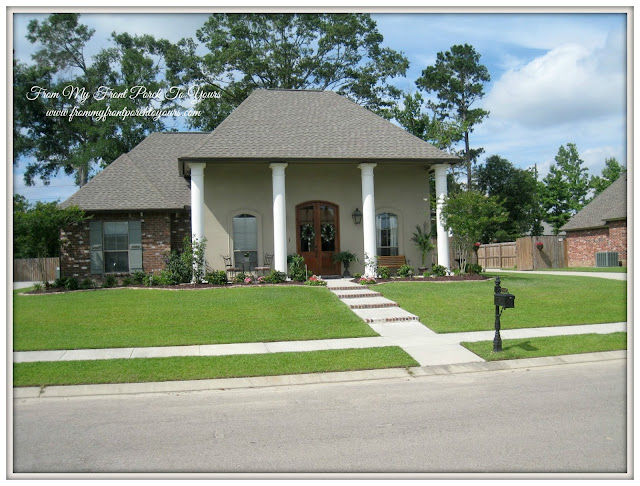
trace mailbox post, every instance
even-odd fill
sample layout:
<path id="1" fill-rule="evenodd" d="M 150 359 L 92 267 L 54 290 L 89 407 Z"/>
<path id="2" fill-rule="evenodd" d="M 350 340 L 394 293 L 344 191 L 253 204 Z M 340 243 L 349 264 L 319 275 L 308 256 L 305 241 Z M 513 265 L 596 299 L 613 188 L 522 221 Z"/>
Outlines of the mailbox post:
<path id="1" fill-rule="evenodd" d="M 515 308 L 514 304 L 515 296 L 508 293 L 508 289 L 501 287 L 501 281 L 499 276 L 497 276 L 495 281 L 494 294 L 495 316 L 495 333 L 493 343 L 493 352 L 502 352 L 502 342 L 500 334 L 500 317 L 502 312 L 506 308 Z M 502 311 L 500 309 L 502 306 Z"/>

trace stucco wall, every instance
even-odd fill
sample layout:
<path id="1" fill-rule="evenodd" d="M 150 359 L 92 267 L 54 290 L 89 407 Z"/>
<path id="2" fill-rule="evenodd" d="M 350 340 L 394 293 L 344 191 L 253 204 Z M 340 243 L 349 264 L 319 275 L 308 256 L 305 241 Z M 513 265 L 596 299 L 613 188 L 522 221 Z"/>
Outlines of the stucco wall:
<path id="1" fill-rule="evenodd" d="M 224 269 L 224 263 L 220 255 L 232 254 L 232 217 L 246 212 L 257 217 L 259 263 L 263 261 L 264 253 L 273 253 L 272 182 L 269 164 L 230 163 L 226 164 L 208 164 L 205 170 L 204 194 L 205 204 L 205 236 L 207 240 L 207 262 L 213 269 Z M 290 163 L 285 171 L 286 180 L 287 254 L 296 253 L 295 206 L 306 201 L 326 201 L 339 205 L 340 251 L 348 250 L 358 255 L 360 262 L 351 265 L 350 271 L 363 272 L 363 247 L 362 224 L 354 225 L 351 215 L 356 208 L 362 210 L 362 195 L 360 170 L 357 163 L 305 163 Z M 419 165 L 379 163 L 374 171 L 376 212 L 392 212 L 398 215 L 399 232 L 398 237 L 399 253 L 406 256 L 415 268 L 421 264 L 420 254 L 410 239 L 416 225 L 425 223 L 427 216 L 428 174 L 425 166 Z"/>
<path id="2" fill-rule="evenodd" d="M 609 228 L 603 228 L 579 231 L 568 231 L 566 235 L 568 260 L 568 267 L 594 267 L 596 264 L 596 258 L 595 254 L 598 252 L 619 252 L 619 258 L 623 265 L 627 265 L 627 225 L 626 221 L 609 222 Z"/>

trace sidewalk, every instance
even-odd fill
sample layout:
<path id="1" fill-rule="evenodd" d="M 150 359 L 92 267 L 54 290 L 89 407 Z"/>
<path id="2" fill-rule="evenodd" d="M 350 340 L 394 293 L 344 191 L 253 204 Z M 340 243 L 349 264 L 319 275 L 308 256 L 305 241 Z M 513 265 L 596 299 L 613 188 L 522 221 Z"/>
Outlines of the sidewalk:
<path id="1" fill-rule="evenodd" d="M 485 361 L 459 344 L 459 342 L 493 340 L 494 331 L 437 334 L 419 322 L 418 317 L 400 308 L 397 303 L 383 297 L 379 293 L 345 279 L 328 280 L 328 288 L 356 314 L 371 326 L 380 336 L 376 337 L 259 343 L 246 343 L 160 347 L 35 351 L 13 352 L 13 362 L 58 361 L 122 359 L 184 356 L 222 356 L 227 355 L 314 351 L 321 350 L 399 346 L 416 360 L 421 367 L 472 363 Z M 501 330 L 502 339 L 522 338 L 592 333 L 602 334 L 627 331 L 626 322 L 616 323 Z"/>

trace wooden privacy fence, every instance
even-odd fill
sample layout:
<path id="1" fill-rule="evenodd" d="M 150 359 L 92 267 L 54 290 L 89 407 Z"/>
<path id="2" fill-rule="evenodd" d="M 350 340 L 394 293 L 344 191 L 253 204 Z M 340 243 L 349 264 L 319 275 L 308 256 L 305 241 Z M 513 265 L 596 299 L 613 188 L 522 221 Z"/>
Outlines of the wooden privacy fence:
<path id="1" fill-rule="evenodd" d="M 45 280 L 52 281 L 57 278 L 56 271 L 60 265 L 59 258 L 32 258 L 30 259 L 14 259 L 13 264 L 13 282 L 19 282 L 30 281 L 41 282 Z"/>
<path id="2" fill-rule="evenodd" d="M 520 270 L 517 260 L 517 255 L 516 242 L 506 242 L 502 243 L 498 243 L 481 245 L 477 252 L 478 263 L 482 266 L 483 269 L 490 268 L 511 268 L 517 266 Z"/>
<path id="3" fill-rule="evenodd" d="M 524 237 L 516 240 L 518 259 L 517 270 L 533 270 L 549 268 L 565 268 L 567 260 L 566 251 L 566 242 L 565 238 L 557 236 L 539 236 L 537 237 Z M 542 247 L 538 249 L 537 242 L 542 243 Z"/>

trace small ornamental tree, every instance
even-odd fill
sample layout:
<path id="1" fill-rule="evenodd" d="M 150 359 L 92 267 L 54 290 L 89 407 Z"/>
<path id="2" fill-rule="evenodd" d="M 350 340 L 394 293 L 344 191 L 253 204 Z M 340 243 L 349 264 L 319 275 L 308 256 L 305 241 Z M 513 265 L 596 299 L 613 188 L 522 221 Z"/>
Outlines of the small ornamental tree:
<path id="1" fill-rule="evenodd" d="M 505 222 L 508 217 L 508 213 L 496 198 L 487 196 L 475 191 L 469 191 L 455 194 L 447 198 L 442 210 L 442 218 L 445 226 L 453 235 L 452 239 L 462 256 L 459 268 L 464 269 L 470 252 L 474 247 L 475 242 L 482 241 L 488 227 Z"/>

